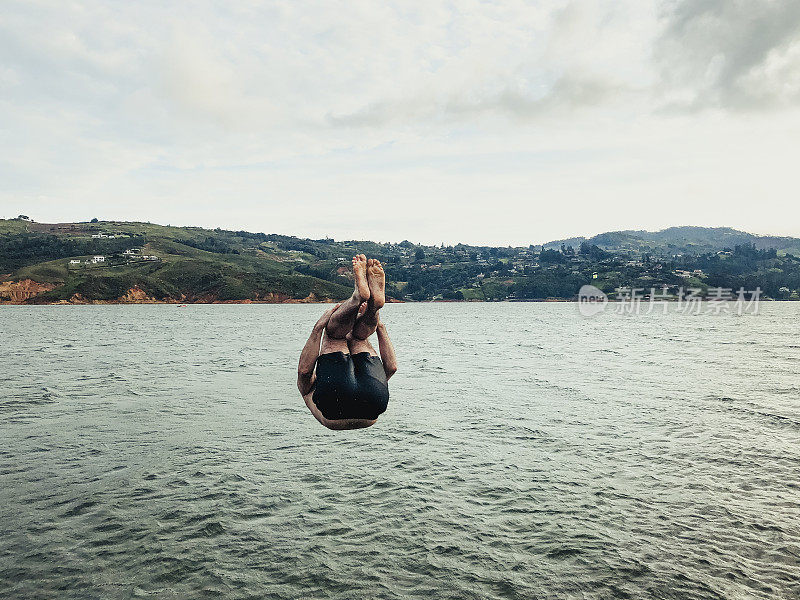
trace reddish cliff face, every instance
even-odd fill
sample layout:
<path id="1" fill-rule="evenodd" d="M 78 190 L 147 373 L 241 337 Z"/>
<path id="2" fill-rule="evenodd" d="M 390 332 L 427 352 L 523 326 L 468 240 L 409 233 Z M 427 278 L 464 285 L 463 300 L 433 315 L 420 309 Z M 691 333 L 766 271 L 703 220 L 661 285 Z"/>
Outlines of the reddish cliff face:
<path id="1" fill-rule="evenodd" d="M 306 298 L 300 299 L 288 299 L 281 301 L 287 303 L 317 303 L 326 301 L 319 299 L 312 291 Z"/>
<path id="2" fill-rule="evenodd" d="M 137 286 L 130 289 L 123 296 L 118 299 L 118 302 L 127 303 L 154 303 L 159 301 L 157 299 L 147 295 L 144 291 Z"/>
<path id="3" fill-rule="evenodd" d="M 299 299 L 294 299 L 285 294 L 269 292 L 264 294 L 260 294 L 251 299 L 239 300 L 220 300 L 214 293 L 196 297 L 188 297 L 182 294 L 178 297 L 159 299 L 149 295 L 141 288 L 136 286 L 129 289 L 124 295 L 114 300 L 90 300 L 79 293 L 73 294 L 69 299 L 65 299 L 55 302 L 55 304 L 91 304 L 142 303 L 223 303 L 313 303 L 329 301 L 317 297 L 313 292 L 305 298 Z M 0 284 L 0 303 L 11 304 L 23 304 L 43 292 L 55 289 L 56 285 L 40 283 L 28 279 L 17 282 L 7 281 Z M 40 301 L 33 300 L 32 304 Z"/>
<path id="4" fill-rule="evenodd" d="M 39 283 L 30 279 L 25 279 L 17 282 L 9 281 L 0 283 L 0 302 L 11 303 L 22 303 L 44 292 L 52 290 L 57 286 L 51 284 L 43 283 Z"/>

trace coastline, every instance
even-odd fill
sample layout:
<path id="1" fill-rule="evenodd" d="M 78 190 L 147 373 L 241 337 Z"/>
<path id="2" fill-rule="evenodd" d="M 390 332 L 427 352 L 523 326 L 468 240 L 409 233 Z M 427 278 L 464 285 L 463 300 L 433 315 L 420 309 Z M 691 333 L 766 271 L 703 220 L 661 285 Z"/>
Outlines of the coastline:
<path id="1" fill-rule="evenodd" d="M 115 299 L 90 299 L 77 292 L 69 298 L 49 301 L 45 295 L 61 287 L 48 283 L 40 283 L 27 278 L 18 282 L 8 281 L 0 281 L 0 305 L 22 305 L 26 306 L 47 305 L 110 305 L 143 304 L 185 305 L 194 304 L 330 304 L 341 300 L 319 297 L 313 292 L 303 298 L 293 298 L 281 292 L 269 292 L 257 295 L 253 298 L 221 300 L 214 292 L 195 296 L 181 295 L 177 297 L 159 298 L 149 295 L 137 285 Z M 513 302 L 517 303 L 542 302 L 582 302 L 577 295 L 570 297 L 523 298 L 507 298 L 495 300 L 472 298 L 467 300 L 441 299 L 411 301 L 387 298 L 387 303 L 472 303 Z M 800 301 L 795 299 L 778 299 L 767 297 L 760 297 L 761 301 L 792 302 Z M 630 299 L 607 298 L 604 302 L 613 303 L 631 303 Z M 679 298 L 669 298 L 658 299 L 658 302 L 678 302 Z M 650 300 L 640 299 L 637 304 L 650 304 Z M 699 301 L 708 301 L 707 297 Z"/>
<path id="2" fill-rule="evenodd" d="M 91 306 L 114 305 L 170 305 L 177 306 L 200 305 L 231 305 L 270 304 L 274 305 L 299 304 L 332 304 L 341 301 L 329 299 L 317 299 L 313 300 L 299 299 L 275 300 L 277 301 L 244 299 L 245 300 L 199 300 L 195 301 L 185 300 L 135 300 L 131 301 L 107 300 L 59 301 L 54 302 L 0 301 L 0 306 Z M 411 301 L 388 299 L 386 304 L 463 304 L 484 303 L 488 304 L 507 303 L 578 303 L 578 299 L 521 299 L 487 300 L 435 300 Z M 800 300 L 761 298 L 760 301 L 786 303 L 800 302 Z M 623 304 L 630 301 L 609 299 L 608 304 Z M 657 302 L 678 303 L 674 298 Z M 708 302 L 704 299 L 700 302 Z"/>

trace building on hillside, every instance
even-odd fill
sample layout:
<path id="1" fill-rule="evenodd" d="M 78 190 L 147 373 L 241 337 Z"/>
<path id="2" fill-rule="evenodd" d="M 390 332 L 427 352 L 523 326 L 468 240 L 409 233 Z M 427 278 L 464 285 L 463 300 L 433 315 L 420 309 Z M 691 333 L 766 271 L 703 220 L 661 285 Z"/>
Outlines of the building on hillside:
<path id="1" fill-rule="evenodd" d="M 106 258 L 105 256 L 101 256 L 97 255 L 99 256 L 93 256 L 91 260 L 92 263 L 101 263 L 105 262 Z"/>
<path id="2" fill-rule="evenodd" d="M 73 259 L 69 261 L 70 266 L 71 265 L 76 265 L 81 263 L 82 262 L 78 259 Z"/>

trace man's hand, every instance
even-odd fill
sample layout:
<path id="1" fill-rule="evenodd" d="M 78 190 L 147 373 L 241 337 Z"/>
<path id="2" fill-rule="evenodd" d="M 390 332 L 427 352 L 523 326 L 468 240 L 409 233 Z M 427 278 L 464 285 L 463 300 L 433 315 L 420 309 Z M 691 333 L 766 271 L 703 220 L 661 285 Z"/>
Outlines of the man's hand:
<path id="1" fill-rule="evenodd" d="M 320 331 L 324 330 L 333 314 L 339 307 L 342 303 L 338 303 L 326 310 L 314 326 L 314 330 Z"/>

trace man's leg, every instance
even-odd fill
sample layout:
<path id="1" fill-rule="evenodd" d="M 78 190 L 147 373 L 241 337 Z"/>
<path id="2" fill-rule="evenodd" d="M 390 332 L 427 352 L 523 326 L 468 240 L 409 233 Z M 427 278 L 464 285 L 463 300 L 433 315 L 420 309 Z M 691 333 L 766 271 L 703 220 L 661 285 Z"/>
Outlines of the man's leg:
<path id="1" fill-rule="evenodd" d="M 352 338 L 359 340 L 365 340 L 371 336 L 376 330 L 378 322 L 378 311 L 385 305 L 385 275 L 381 263 L 375 259 L 369 259 L 366 269 L 370 295 L 365 312 L 355 323 L 352 329 Z"/>
<path id="2" fill-rule="evenodd" d="M 367 308 L 363 315 L 359 317 L 352 329 L 351 336 L 353 340 L 365 341 L 376 331 L 378 322 L 378 310 L 376 309 L 368 303 Z"/>
<path id="3" fill-rule="evenodd" d="M 343 340 L 353 329 L 361 303 L 370 299 L 370 290 L 367 278 L 367 261 L 365 256 L 361 254 L 353 257 L 353 270 L 355 283 L 353 295 L 338 308 L 331 317 L 326 327 L 326 338 Z"/>
<path id="4" fill-rule="evenodd" d="M 367 352 L 373 356 L 378 356 L 378 353 L 368 340 L 364 339 L 358 339 L 350 335 L 347 339 L 348 346 L 350 354 L 353 355 Z"/>

